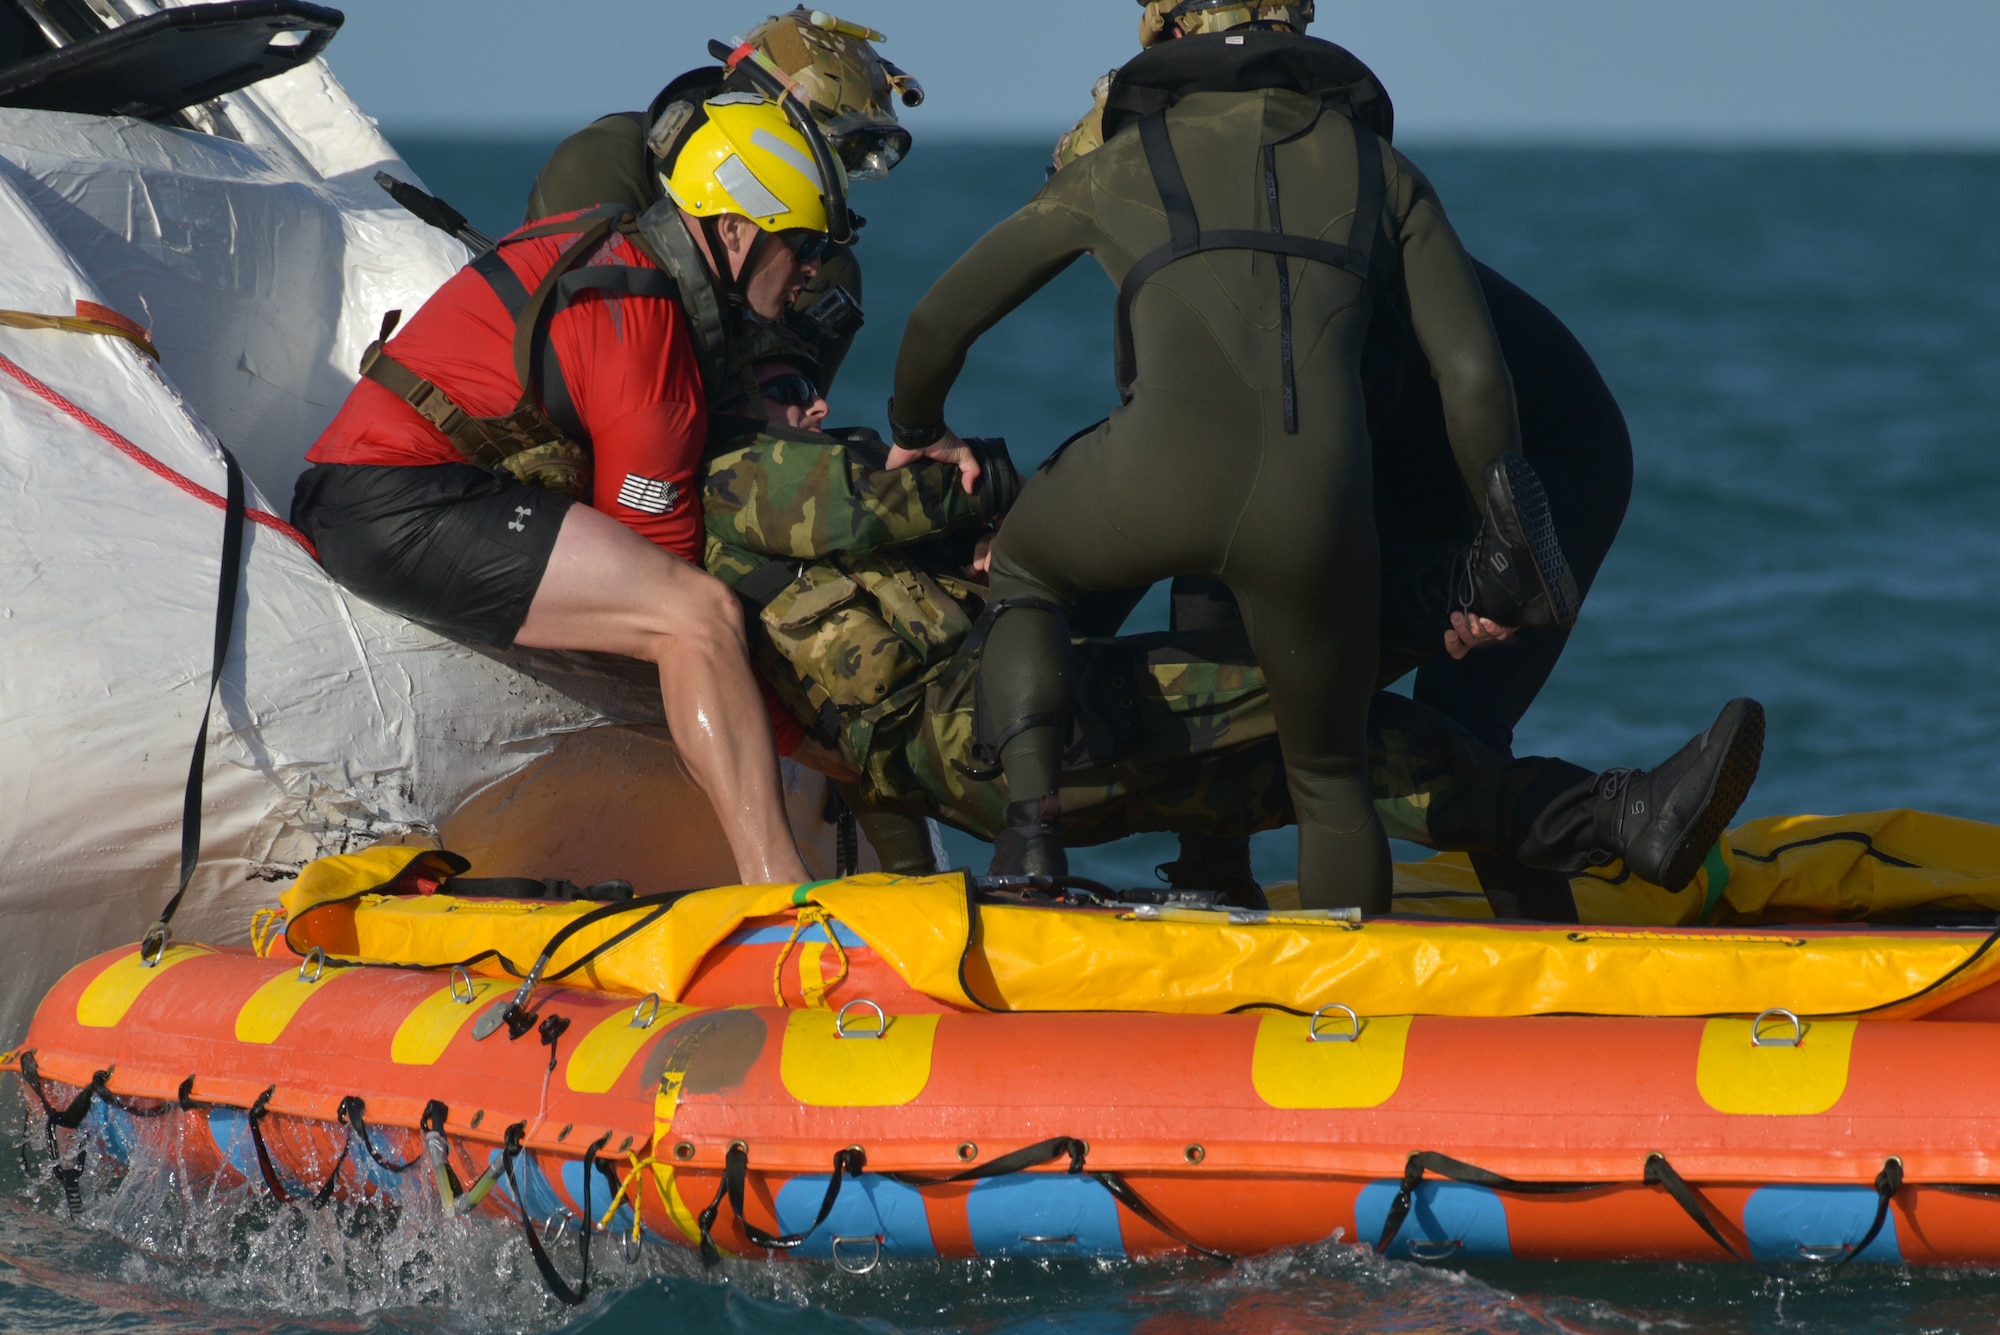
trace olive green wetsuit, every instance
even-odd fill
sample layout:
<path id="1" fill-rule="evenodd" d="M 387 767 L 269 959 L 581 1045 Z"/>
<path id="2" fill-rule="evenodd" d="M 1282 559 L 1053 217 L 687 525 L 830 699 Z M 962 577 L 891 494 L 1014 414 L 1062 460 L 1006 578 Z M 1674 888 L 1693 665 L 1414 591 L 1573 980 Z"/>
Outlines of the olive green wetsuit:
<path id="1" fill-rule="evenodd" d="M 1378 549 L 1372 513 L 1370 445 L 1358 365 L 1379 286 L 1332 264 L 1241 249 L 1215 249 L 1165 265 L 1139 289 L 1129 317 L 1136 368 L 1127 404 L 1070 446 L 1026 487 L 995 543 L 991 592 L 997 601 L 1028 599 L 997 619 L 985 655 L 985 688 L 1010 796 L 1016 802 L 1057 791 L 1063 740 L 1054 720 L 1067 707 L 1063 621 L 1036 602 L 1066 604 L 1086 591 L 1135 587 L 1180 574 L 1216 575 L 1234 592 L 1266 679 L 1299 825 L 1301 890 L 1307 904 L 1387 909 L 1391 867 L 1382 827 L 1369 803 L 1365 722 L 1378 664 Z M 1163 119 L 1199 228 L 1286 233 L 1333 243 L 1369 242 L 1383 256 L 1441 389 L 1453 452 L 1472 496 L 1488 461 L 1520 444 L 1511 384 L 1473 268 L 1425 178 L 1325 96 L 1266 86 L 1248 91 L 1182 91 Z M 1143 120 L 1055 175 L 1035 198 L 987 235 L 940 279 L 911 316 L 898 360 L 893 415 L 912 429 L 944 420 L 944 400 L 975 339 L 1083 253 L 1093 254 L 1115 283 L 1170 239 L 1169 215 Z M 1314 39 L 1260 33 L 1183 39 L 1142 55 L 1119 76 L 1128 80 L 1161 50 L 1225 61 L 1276 42 L 1314 43 Z M 1371 173 L 1384 188 L 1380 225 L 1369 237 L 1351 234 Z"/>

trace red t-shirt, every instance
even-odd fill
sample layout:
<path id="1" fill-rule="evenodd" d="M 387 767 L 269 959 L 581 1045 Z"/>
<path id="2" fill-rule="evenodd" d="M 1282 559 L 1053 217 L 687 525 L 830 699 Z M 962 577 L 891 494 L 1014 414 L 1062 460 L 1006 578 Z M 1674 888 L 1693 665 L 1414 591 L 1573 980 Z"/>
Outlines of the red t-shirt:
<path id="1" fill-rule="evenodd" d="M 548 334 L 590 448 L 585 490 L 593 506 L 689 563 L 700 564 L 703 532 L 696 473 L 707 432 L 705 393 L 685 314 L 674 301 L 585 289 L 549 321 Z M 445 283 L 388 343 L 388 350 L 404 367 L 439 386 L 460 409 L 482 417 L 512 413 L 523 392 L 514 370 L 515 321 L 486 278 L 468 266 Z M 313 463 L 418 466 L 465 462 L 453 443 L 401 398 L 363 377 L 306 456 Z M 576 237 L 557 235 L 503 243 L 499 253 L 530 293 Z M 576 269 L 605 263 L 657 268 L 637 246 L 615 233 Z M 803 738 L 803 728 L 764 690 L 780 751 L 789 755 Z"/>

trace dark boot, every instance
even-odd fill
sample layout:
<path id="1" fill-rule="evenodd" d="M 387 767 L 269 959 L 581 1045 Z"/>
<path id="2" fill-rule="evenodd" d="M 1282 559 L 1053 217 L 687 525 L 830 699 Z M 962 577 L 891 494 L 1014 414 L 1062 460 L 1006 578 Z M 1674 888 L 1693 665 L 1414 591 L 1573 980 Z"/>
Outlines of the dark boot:
<path id="1" fill-rule="evenodd" d="M 1061 811 L 1059 795 L 1051 794 L 1042 798 L 1012 803 L 1006 809 L 1007 825 L 994 840 L 994 853 L 989 875 L 1062 877 L 1068 875 L 1068 866 L 1058 827 Z"/>
<path id="2" fill-rule="evenodd" d="M 1766 726 L 1763 707 L 1754 700 L 1739 698 L 1726 705 L 1714 724 L 1653 770 L 1610 769 L 1597 776 L 1593 844 L 1605 854 L 1621 858 L 1632 875 L 1675 892 L 1686 887 L 1744 800 L 1759 770 Z"/>
<path id="3" fill-rule="evenodd" d="M 1490 463 L 1485 473 L 1487 512 L 1477 539 L 1466 553 L 1454 600 L 1457 610 L 1489 618 L 1505 627 L 1572 626 L 1581 600 L 1553 525 L 1544 490 L 1531 464 L 1520 454 L 1508 453 Z"/>
<path id="4" fill-rule="evenodd" d="M 1268 901 L 1253 872 L 1249 838 L 1216 838 L 1184 833 L 1180 838 L 1181 858 L 1156 866 L 1156 874 L 1174 889 L 1220 891 L 1231 906 L 1249 909 L 1268 909 Z"/>

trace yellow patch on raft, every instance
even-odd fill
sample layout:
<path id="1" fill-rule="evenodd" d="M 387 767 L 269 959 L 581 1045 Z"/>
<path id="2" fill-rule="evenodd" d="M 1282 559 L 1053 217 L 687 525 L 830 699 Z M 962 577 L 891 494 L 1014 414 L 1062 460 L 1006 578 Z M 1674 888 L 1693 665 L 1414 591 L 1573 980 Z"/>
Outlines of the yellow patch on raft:
<path id="1" fill-rule="evenodd" d="M 1281 1109 L 1361 1109 L 1379 1107 L 1400 1088 L 1411 1021 L 1410 1016 L 1382 1016 L 1360 1020 L 1351 1036 L 1346 1016 L 1336 1012 L 1318 1018 L 1316 1029 L 1312 1019 L 1280 1013 L 1261 1015 L 1252 1060 L 1253 1085 L 1263 1102 Z"/>
<path id="2" fill-rule="evenodd" d="M 119 1024 L 144 990 L 178 963 L 208 952 L 207 948 L 198 946 L 167 946 L 153 965 L 143 963 L 136 946 L 130 954 L 120 956 L 101 971 L 79 996 L 77 1006 L 77 1023 L 87 1027 L 110 1028 Z"/>
<path id="3" fill-rule="evenodd" d="M 1731 1114 L 1809 1116 L 1828 1112 L 1845 1092 L 1856 1025 L 1854 1021 L 1803 1021 L 1796 1035 L 1791 1020 L 1772 1016 L 1756 1027 L 1765 1044 L 1752 1043 L 1752 1020 L 1712 1019 L 1704 1026 L 1697 1067 L 1697 1086 L 1705 1102 L 1718 1111 Z M 1797 1038 L 1796 1043 L 1770 1041 Z"/>

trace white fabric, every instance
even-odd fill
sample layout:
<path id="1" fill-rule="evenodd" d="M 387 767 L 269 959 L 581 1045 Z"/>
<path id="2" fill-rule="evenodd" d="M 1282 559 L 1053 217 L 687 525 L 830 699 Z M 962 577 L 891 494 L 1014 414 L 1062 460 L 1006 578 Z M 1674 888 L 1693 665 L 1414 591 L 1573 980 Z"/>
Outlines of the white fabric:
<path id="1" fill-rule="evenodd" d="M 385 307 L 413 309 L 467 258 L 461 246 L 403 213 L 371 181 L 377 168 L 414 178 L 319 62 L 223 100 L 240 142 L 124 119 L 0 109 L 0 308 L 70 315 L 78 298 L 105 304 L 151 326 L 163 360 L 156 366 L 120 339 L 0 327 L 0 353 L 173 470 L 218 493 L 225 476 L 211 427 L 247 465 L 254 507 L 283 515 L 305 450 L 354 382 L 353 370 Z M 486 873 L 632 879 L 644 892 L 733 880 L 720 830 L 659 729 L 610 728 L 607 716 L 501 664 L 343 594 L 295 541 L 250 524 L 236 630 L 210 739 L 202 866 L 174 928 L 182 939 L 243 940 L 248 919 L 306 859 L 388 838 L 445 839 Z M 138 937 L 174 888 L 183 784 L 208 681 L 222 512 L 153 475 L 8 376 L 0 374 L 0 1050 L 20 1035 L 33 1005 L 67 966 Z M 788 765 L 795 816 L 821 866 L 828 861 L 820 782 Z"/>

